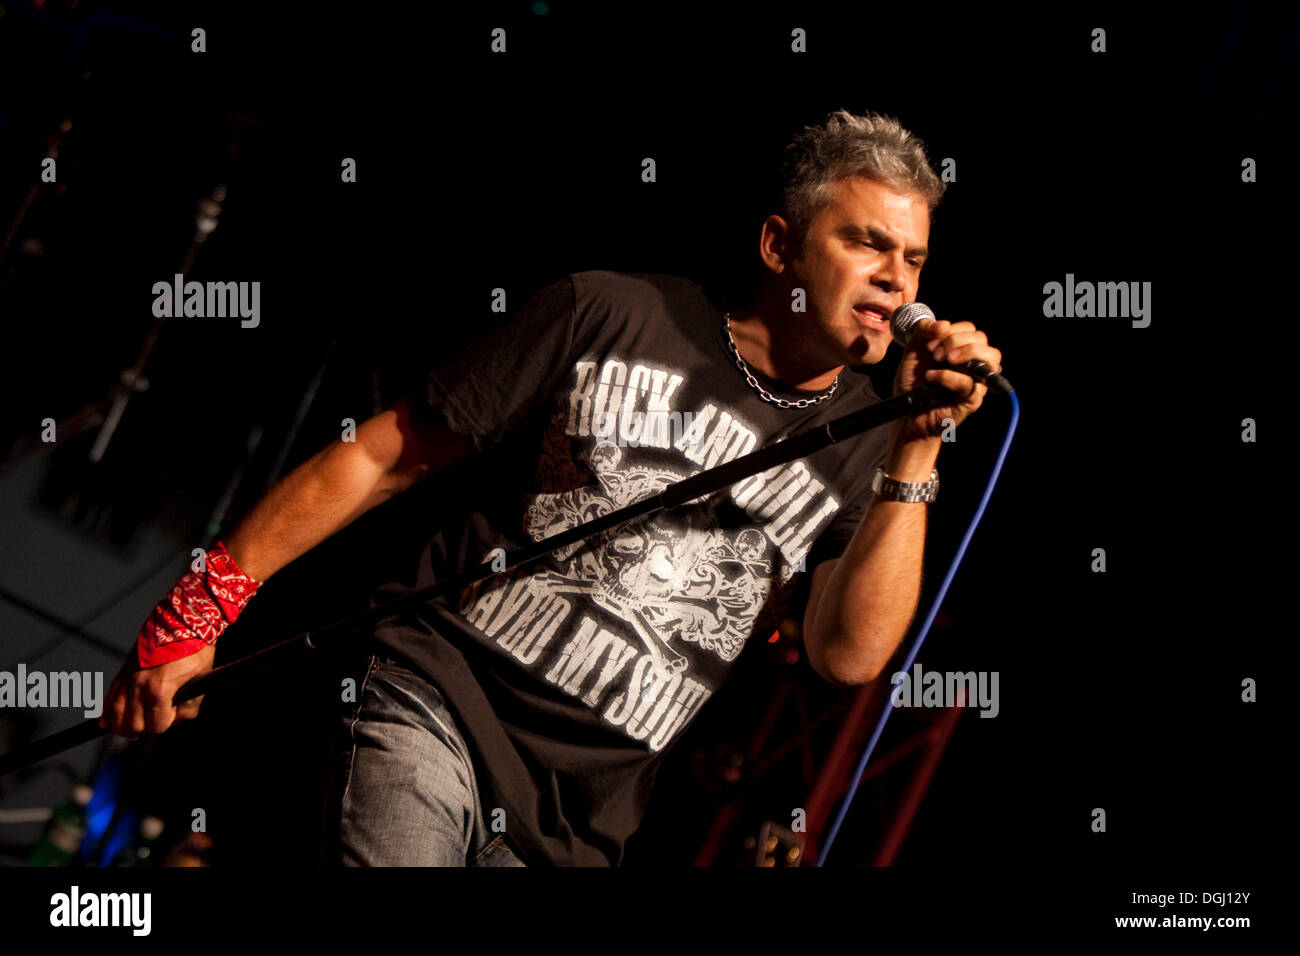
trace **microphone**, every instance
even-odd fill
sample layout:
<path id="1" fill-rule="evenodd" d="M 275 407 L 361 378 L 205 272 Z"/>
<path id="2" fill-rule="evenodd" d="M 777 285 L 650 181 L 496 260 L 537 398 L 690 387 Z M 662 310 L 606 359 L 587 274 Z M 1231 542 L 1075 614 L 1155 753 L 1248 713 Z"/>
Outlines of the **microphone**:
<path id="1" fill-rule="evenodd" d="M 914 331 L 919 322 L 926 318 L 935 319 L 934 313 L 924 304 L 917 301 L 900 306 L 893 314 L 891 321 L 891 331 L 895 342 L 903 347 L 907 346 Z M 967 375 L 984 384 L 992 390 L 1008 395 L 1015 390 L 1010 382 L 999 373 L 995 373 L 984 361 L 970 360 L 955 366 L 944 362 L 937 362 L 939 366 Z"/>

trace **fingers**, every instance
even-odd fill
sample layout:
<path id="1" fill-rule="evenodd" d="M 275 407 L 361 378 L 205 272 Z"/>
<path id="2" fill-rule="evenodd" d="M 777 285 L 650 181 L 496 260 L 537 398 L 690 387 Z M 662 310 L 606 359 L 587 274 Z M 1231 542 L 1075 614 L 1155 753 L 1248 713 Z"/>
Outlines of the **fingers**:
<path id="1" fill-rule="evenodd" d="M 177 717 L 177 708 L 173 707 L 169 698 L 165 699 L 157 696 L 151 696 L 149 703 L 141 708 L 146 732 L 152 734 L 159 734 L 164 732 L 170 727 Z"/>
<path id="2" fill-rule="evenodd" d="M 183 702 L 176 708 L 176 721 L 195 719 L 198 716 L 201 704 L 205 694 L 198 697 Z"/>
<path id="3" fill-rule="evenodd" d="M 178 712 L 169 702 L 138 694 L 130 695 L 123 693 L 106 710 L 106 715 L 99 720 L 100 726 L 105 726 L 113 732 L 133 741 L 145 733 L 154 734 L 163 733 L 177 718 Z"/>
<path id="4" fill-rule="evenodd" d="M 137 687 L 126 709 L 124 725 L 125 731 L 124 736 L 128 736 L 134 739 L 146 732 L 147 728 L 145 716 L 145 707 L 140 695 L 139 688 Z"/>
<path id="5" fill-rule="evenodd" d="M 941 343 L 935 343 L 932 349 L 932 355 L 935 361 L 943 361 L 954 365 L 974 360 L 981 361 L 988 365 L 990 369 L 1000 370 L 1002 366 L 1002 355 L 1001 351 L 988 345 L 982 332 L 953 336 Z"/>
<path id="6" fill-rule="evenodd" d="M 951 364 L 973 360 L 983 361 L 994 369 L 1001 369 L 1002 352 L 988 345 L 987 336 L 970 322 L 950 323 L 943 320 L 933 320 L 920 326 L 925 346 L 936 361 L 945 361 Z"/>
<path id="7" fill-rule="evenodd" d="M 986 344 L 987 340 L 985 333 L 974 329 L 952 332 L 931 340 L 926 343 L 928 349 L 932 352 L 936 352 L 940 349 L 950 351 L 954 348 L 965 345 L 974 344 Z"/>
<path id="8" fill-rule="evenodd" d="M 961 398 L 964 403 L 974 408 L 978 408 L 987 392 L 987 387 L 969 376 L 959 372 L 945 369 L 931 369 L 925 372 L 925 379 L 946 388 Z"/>
<path id="9" fill-rule="evenodd" d="M 179 684 L 173 679 L 165 677 L 154 669 L 138 675 L 133 699 L 128 709 L 128 718 L 126 725 L 136 736 L 142 733 L 161 734 L 171 727 L 180 716 L 179 711 L 172 701 Z"/>
<path id="10" fill-rule="evenodd" d="M 946 320 L 924 320 L 916 326 L 916 334 L 923 339 L 932 340 L 941 340 L 951 334 L 969 333 L 977 330 L 972 322 L 951 323 Z"/>
<path id="11" fill-rule="evenodd" d="M 159 686 L 156 681 L 143 678 L 137 673 L 133 676 L 115 678 L 110 688 L 104 711 L 98 722 L 100 726 L 128 739 L 134 740 L 144 733 L 160 733 L 167 729 L 175 719 L 175 710 L 170 703 L 170 696 L 159 696 Z"/>
<path id="12" fill-rule="evenodd" d="M 156 673 L 136 672 L 133 678 L 115 679 L 110 688 L 104 711 L 98 722 L 100 726 L 133 741 L 143 734 L 162 734 L 178 721 L 194 719 L 199 715 L 203 695 L 174 706 L 172 700 L 180 684 L 176 678 L 166 679 Z"/>
<path id="13" fill-rule="evenodd" d="M 105 728 L 109 728 L 112 721 L 112 709 L 115 701 L 120 690 L 120 684 L 118 678 L 114 676 L 105 699 L 105 705 L 100 717 L 97 722 L 100 727 Z"/>
<path id="14" fill-rule="evenodd" d="M 954 342 L 945 346 L 941 346 L 935 350 L 935 359 L 941 361 L 946 361 L 952 364 L 973 360 L 983 361 L 993 369 L 1001 368 L 1002 354 L 999 350 L 988 345 L 983 339 L 982 332 L 979 339 L 966 342 Z"/>
<path id="15" fill-rule="evenodd" d="M 98 722 L 102 726 L 121 736 L 128 736 L 127 729 L 129 725 L 127 719 L 133 694 L 132 690 L 133 686 L 132 675 L 136 670 L 132 652 L 117 673 L 110 685 L 103 712 Z"/>
<path id="16" fill-rule="evenodd" d="M 107 709 L 107 725 L 113 732 L 126 736 L 125 727 L 127 726 L 125 720 L 128 702 L 128 694 L 125 688 L 120 682 L 116 682 L 116 694 L 111 697 Z"/>

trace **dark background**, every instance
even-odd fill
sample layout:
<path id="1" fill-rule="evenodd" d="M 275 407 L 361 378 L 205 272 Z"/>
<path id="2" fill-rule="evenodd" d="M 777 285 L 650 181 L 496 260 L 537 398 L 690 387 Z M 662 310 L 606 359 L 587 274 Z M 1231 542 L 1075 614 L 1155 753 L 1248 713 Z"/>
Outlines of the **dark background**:
<path id="1" fill-rule="evenodd" d="M 904 865 L 1048 866 L 1255 861 L 1272 837 L 1274 649 L 1283 630 L 1267 609 L 1281 577 L 1266 545 L 1281 538 L 1283 480 L 1271 454 L 1287 425 L 1272 394 L 1290 366 L 1285 304 L 1276 302 L 1291 259 L 1293 84 L 1300 20 L 1255 3 L 1143 18 L 1123 6 L 951 12 L 929 6 L 577 6 L 558 0 L 541 12 L 530 5 L 287 7 L 6 2 L 0 21 L 0 230 L 35 196 L 0 265 L 5 367 L 0 446 L 15 454 L 49 416 L 59 420 L 107 391 L 152 326 L 150 286 L 171 277 L 192 236 L 194 202 L 224 180 L 229 196 L 189 278 L 262 282 L 262 325 L 180 319 L 167 325 L 148 366 L 149 390 L 131 403 L 103 463 L 84 463 L 88 435 L 0 475 L 3 663 L 114 671 L 143 618 L 185 567 L 224 489 L 236 486 L 225 529 L 281 474 L 409 389 L 495 317 L 489 290 L 504 287 L 511 307 L 564 273 L 596 268 L 681 274 L 726 290 L 751 266 L 775 161 L 790 136 L 837 108 L 893 114 L 958 170 L 934 221 L 921 296 L 942 318 L 973 321 L 1000 350 L 1024 407 L 1016 444 L 921 660 L 927 669 L 999 671 L 1002 713 L 993 721 L 965 713 L 897 861 Z M 138 778 L 150 809 L 184 828 L 191 807 L 205 806 L 221 864 L 313 862 L 338 663 L 321 659 L 204 702 L 204 719 L 163 734 Z M 221 644 L 219 662 L 352 611 L 419 546 L 419 516 L 455 483 L 452 475 L 373 513 L 283 571 Z M 703 755 L 744 747 L 778 680 L 800 681 L 815 711 L 842 696 L 798 664 L 782 664 L 757 646 L 667 758 L 646 823 L 628 847 L 627 865 L 690 862 L 719 804 Z M 1007 404 L 991 398 L 942 455 L 943 494 L 931 510 L 924 610 L 978 501 L 1007 421 Z M 1075 279 L 1153 283 L 1153 320 L 1043 318 L 1043 285 Z M 105 754 L 90 744 L 63 761 L 0 780 L 0 805 L 55 802 Z M 756 788 L 720 864 L 738 861 L 742 836 L 799 805 L 807 782 L 796 757 Z M 863 788 L 836 850 L 841 863 L 866 863 L 898 789 L 883 779 Z M 0 747 L 57 730 L 73 718 L 13 713 Z M 38 182 L 47 140 L 67 118 L 55 185 Z M 29 832 L 7 825 L 0 840 L 16 855 Z M 508 54 L 489 53 L 489 31 L 507 29 Z M 1243 678 L 1259 680 L 1261 703 L 1241 703 Z M 807 29 L 809 53 L 790 53 L 791 28 Z M 189 52 L 191 27 L 206 28 L 208 53 Z M 357 159 L 358 183 L 339 182 L 343 156 Z M 319 391 L 294 429 L 303 394 L 318 375 Z M 1256 158 L 1259 182 L 1241 183 L 1242 158 Z M 1107 53 L 1089 52 L 1095 26 L 1107 29 Z M 1107 833 L 1090 831 L 1092 808 L 1107 809 Z M 656 158 L 658 182 L 640 181 L 644 156 Z M 1240 441 L 1245 417 L 1258 422 L 1259 442 Z M 1106 574 L 1089 570 L 1096 547 L 1106 549 Z M 896 718 L 885 743 L 909 729 Z"/>

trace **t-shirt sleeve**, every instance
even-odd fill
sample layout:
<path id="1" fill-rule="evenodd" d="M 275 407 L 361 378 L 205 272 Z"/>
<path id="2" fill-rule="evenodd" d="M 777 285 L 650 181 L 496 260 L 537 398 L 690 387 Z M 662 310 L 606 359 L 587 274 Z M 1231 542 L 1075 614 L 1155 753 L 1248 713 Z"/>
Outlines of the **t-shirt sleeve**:
<path id="1" fill-rule="evenodd" d="M 536 291 L 514 315 L 481 334 L 453 360 L 429 371 L 427 383 L 428 411 L 440 413 L 451 430 L 471 440 L 477 450 L 484 451 L 496 445 L 558 386 L 569 364 L 575 341 L 575 291 L 572 279 L 569 275 Z"/>

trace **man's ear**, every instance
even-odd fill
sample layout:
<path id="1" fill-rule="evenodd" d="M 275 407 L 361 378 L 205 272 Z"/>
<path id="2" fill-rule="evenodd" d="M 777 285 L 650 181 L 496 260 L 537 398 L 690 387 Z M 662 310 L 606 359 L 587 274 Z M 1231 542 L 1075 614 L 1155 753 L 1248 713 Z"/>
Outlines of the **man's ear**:
<path id="1" fill-rule="evenodd" d="M 781 216 L 773 214 L 768 216 L 763 222 L 760 234 L 760 258 L 766 269 L 774 275 L 782 273 L 794 258 L 789 247 L 791 236 L 789 224 Z"/>

